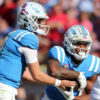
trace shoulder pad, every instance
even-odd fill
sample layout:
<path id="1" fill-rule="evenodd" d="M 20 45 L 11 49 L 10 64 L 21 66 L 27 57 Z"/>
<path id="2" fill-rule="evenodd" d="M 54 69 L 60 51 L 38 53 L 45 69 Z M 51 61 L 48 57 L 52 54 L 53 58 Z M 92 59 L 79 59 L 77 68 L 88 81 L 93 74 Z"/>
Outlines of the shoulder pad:
<path id="1" fill-rule="evenodd" d="M 21 32 L 17 34 L 14 38 L 15 40 L 23 46 L 28 47 L 34 49 L 38 50 L 36 49 L 38 49 L 39 41 L 36 35 L 35 34 L 28 31 L 21 31 Z"/>
<path id="2" fill-rule="evenodd" d="M 89 71 L 91 71 L 97 73 L 97 74 L 100 73 L 100 58 L 97 57 L 93 55 L 89 55 L 89 57 L 92 57 L 90 66 Z"/>
<path id="3" fill-rule="evenodd" d="M 65 58 L 65 52 L 63 48 L 59 46 L 55 46 L 51 48 L 48 53 L 48 56 L 52 58 L 56 59 L 60 62 L 63 63 Z"/>

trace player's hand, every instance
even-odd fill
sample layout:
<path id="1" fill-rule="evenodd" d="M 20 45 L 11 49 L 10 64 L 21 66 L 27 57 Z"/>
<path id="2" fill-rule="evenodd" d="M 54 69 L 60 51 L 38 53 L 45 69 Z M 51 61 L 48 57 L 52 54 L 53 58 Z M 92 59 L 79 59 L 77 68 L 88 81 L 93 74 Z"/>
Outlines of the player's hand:
<path id="1" fill-rule="evenodd" d="M 74 87 L 71 87 L 70 91 L 65 91 L 65 96 L 67 96 L 67 100 L 73 100 L 75 98 L 74 95 Z"/>
<path id="2" fill-rule="evenodd" d="M 80 74 L 78 78 L 78 81 L 80 85 L 80 89 L 79 87 L 78 91 L 81 91 L 86 87 L 87 83 L 86 79 L 83 73 L 81 71 Z"/>
<path id="3" fill-rule="evenodd" d="M 60 86 L 58 86 L 64 89 L 66 89 L 66 87 L 75 87 L 76 83 L 74 81 L 62 80 Z"/>
<path id="4" fill-rule="evenodd" d="M 58 88 L 58 89 L 63 95 L 66 99 L 67 100 L 73 100 L 74 98 L 74 87 L 71 87 L 70 91 L 63 90 L 62 88 Z"/>

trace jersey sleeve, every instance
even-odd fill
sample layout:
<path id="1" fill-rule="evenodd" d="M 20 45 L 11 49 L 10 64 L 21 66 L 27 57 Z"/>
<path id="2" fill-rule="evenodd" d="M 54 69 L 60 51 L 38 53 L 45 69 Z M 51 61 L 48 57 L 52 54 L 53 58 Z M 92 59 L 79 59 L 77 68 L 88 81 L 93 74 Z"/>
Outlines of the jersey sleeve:
<path id="1" fill-rule="evenodd" d="M 51 58 L 58 60 L 63 67 L 65 63 L 65 61 L 67 61 L 65 54 L 65 52 L 63 48 L 59 46 L 55 46 L 51 48 L 48 53 L 48 56 Z"/>
<path id="2" fill-rule="evenodd" d="M 92 55 L 92 59 L 89 69 L 89 71 L 95 72 L 93 73 L 98 74 L 100 73 L 100 58 L 97 57 Z"/>
<path id="3" fill-rule="evenodd" d="M 57 51 L 56 47 L 53 47 L 49 50 L 48 55 L 50 58 L 53 58 L 57 60 Z"/>
<path id="4" fill-rule="evenodd" d="M 34 49 L 38 50 L 39 42 L 39 41 L 36 35 L 30 32 L 26 33 L 25 33 L 20 36 L 17 38 L 16 39 L 18 42 L 19 44 L 20 42 L 21 46 L 28 47 L 32 49 Z"/>
<path id="5" fill-rule="evenodd" d="M 89 54 L 77 68 L 74 67 L 73 69 L 76 71 L 83 72 L 86 77 L 88 78 L 96 74 L 99 74 L 100 72 L 100 59 L 97 57 L 93 55 L 91 55 Z"/>

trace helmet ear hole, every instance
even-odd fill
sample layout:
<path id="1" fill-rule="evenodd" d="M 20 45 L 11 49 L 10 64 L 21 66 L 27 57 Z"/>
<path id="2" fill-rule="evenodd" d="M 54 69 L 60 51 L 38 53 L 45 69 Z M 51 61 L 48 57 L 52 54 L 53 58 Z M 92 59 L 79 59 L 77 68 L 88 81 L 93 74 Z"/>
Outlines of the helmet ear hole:
<path id="1" fill-rule="evenodd" d="M 25 22 L 30 22 L 26 19 L 24 19 Z"/>

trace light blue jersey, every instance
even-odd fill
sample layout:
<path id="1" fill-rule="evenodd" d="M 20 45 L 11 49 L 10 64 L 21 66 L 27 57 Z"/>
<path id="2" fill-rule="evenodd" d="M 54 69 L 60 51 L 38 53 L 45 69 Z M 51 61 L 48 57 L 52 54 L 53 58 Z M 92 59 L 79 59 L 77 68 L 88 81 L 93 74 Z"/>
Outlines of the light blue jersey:
<path id="1" fill-rule="evenodd" d="M 94 75 L 99 73 L 100 71 L 100 59 L 97 57 L 89 54 L 82 62 L 77 68 L 75 68 L 71 60 L 70 56 L 67 56 L 64 49 L 62 47 L 58 46 L 55 46 L 53 47 L 49 50 L 48 55 L 49 57 L 57 60 L 60 62 L 61 66 L 75 71 L 83 72 L 86 78 L 92 77 Z M 55 87 L 51 86 L 47 86 L 46 91 L 46 93 L 50 100 L 66 100 L 63 96 Z M 79 92 L 78 91 L 74 91 L 74 94 L 75 96 L 78 95 Z"/>
<path id="2" fill-rule="evenodd" d="M 28 65 L 26 65 L 24 56 L 20 53 L 18 49 L 20 49 L 18 48 L 22 46 L 26 47 L 30 47 L 29 48 L 37 50 L 38 49 L 38 45 L 39 45 L 37 36 L 33 33 L 29 32 L 30 31 L 24 30 L 18 29 L 18 30 L 11 32 L 6 39 L 1 49 L 0 54 L 0 82 L 11 86 L 15 88 L 18 88 L 20 84 L 21 77 L 25 69 L 25 67 Z"/>

